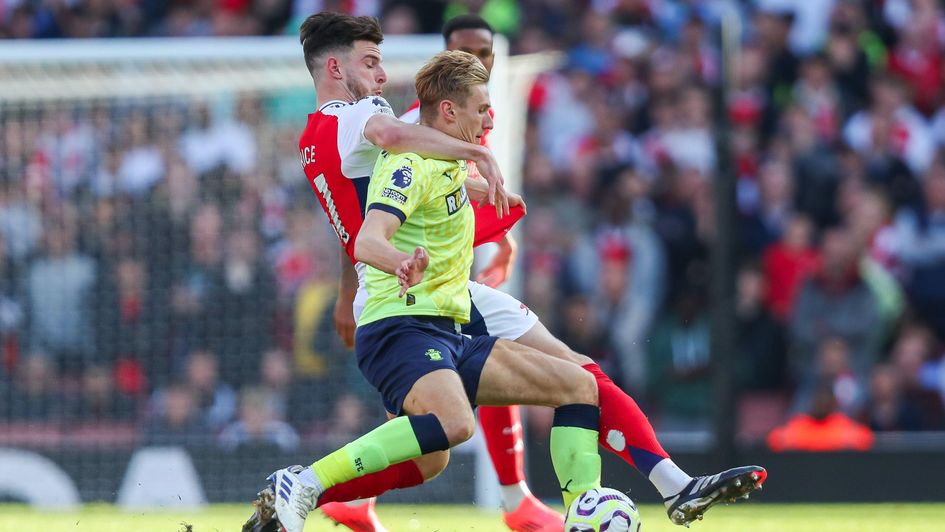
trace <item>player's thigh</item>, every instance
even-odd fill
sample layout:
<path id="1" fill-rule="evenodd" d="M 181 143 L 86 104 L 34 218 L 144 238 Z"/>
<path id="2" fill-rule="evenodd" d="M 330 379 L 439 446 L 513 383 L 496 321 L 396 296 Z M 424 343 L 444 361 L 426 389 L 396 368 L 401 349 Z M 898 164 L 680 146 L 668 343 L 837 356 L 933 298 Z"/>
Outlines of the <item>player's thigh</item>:
<path id="1" fill-rule="evenodd" d="M 574 363 L 554 358 L 529 347 L 500 339 L 495 344 L 483 367 L 477 391 L 476 402 L 480 405 L 495 405 L 524 404 L 556 407 L 564 404 L 577 403 L 597 404 L 597 388 L 593 376 Z"/>
<path id="2" fill-rule="evenodd" d="M 563 342 L 556 337 L 538 320 L 526 333 L 515 339 L 515 342 L 532 348 L 547 354 L 556 358 L 572 362 L 581 366 L 595 362 L 591 358 L 574 351 Z"/>
<path id="3" fill-rule="evenodd" d="M 537 315 L 521 302 L 509 294 L 470 280 L 469 289 L 472 300 L 471 322 L 463 327 L 463 333 L 473 335 L 489 335 L 517 342 L 558 358 L 582 365 L 594 362 L 590 358 L 575 352 L 549 332 L 540 321 Z"/>
<path id="4" fill-rule="evenodd" d="M 471 406 L 459 375 L 454 369 L 439 369 L 421 376 L 412 386 L 403 401 L 403 412 L 408 415 L 435 414 L 452 446 L 469 439 L 474 431 L 475 421 Z"/>

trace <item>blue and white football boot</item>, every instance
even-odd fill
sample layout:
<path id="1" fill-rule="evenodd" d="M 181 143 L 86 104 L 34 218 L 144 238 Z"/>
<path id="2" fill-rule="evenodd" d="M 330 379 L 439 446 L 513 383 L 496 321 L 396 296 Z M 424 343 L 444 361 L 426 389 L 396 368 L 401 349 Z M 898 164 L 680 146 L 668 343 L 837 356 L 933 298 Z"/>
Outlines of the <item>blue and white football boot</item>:
<path id="1" fill-rule="evenodd" d="M 724 502 L 734 503 L 740 498 L 747 499 L 750 493 L 757 490 L 761 490 L 767 476 L 766 470 L 759 466 L 745 466 L 730 469 L 714 475 L 701 476 L 693 478 L 681 492 L 664 500 L 668 516 L 674 524 L 681 525 L 688 527 L 691 522 L 702 519 L 705 512 L 717 503 Z"/>
<path id="2" fill-rule="evenodd" d="M 303 532 L 305 523 L 309 513 L 316 508 L 318 498 L 324 490 L 316 480 L 303 481 L 299 475 L 306 469 L 302 466 L 296 465 L 273 472 L 267 479 L 269 485 L 257 495 L 254 514 L 243 527 L 243 532 Z"/>

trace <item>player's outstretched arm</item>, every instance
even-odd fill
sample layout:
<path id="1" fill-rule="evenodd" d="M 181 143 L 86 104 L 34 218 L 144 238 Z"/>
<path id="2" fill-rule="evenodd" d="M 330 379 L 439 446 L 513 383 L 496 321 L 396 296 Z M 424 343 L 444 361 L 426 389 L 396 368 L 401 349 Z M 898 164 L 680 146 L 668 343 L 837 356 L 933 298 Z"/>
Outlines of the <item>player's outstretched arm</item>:
<path id="1" fill-rule="evenodd" d="M 341 274 L 339 290 L 334 311 L 334 321 L 337 333 L 345 345 L 350 349 L 354 347 L 354 341 L 356 325 L 353 312 L 353 302 L 357 292 L 358 284 L 357 272 L 346 254 L 343 251 L 340 255 L 341 265 Z"/>
<path id="2" fill-rule="evenodd" d="M 480 173 L 488 184 L 488 193 L 485 199 L 488 204 L 496 204 L 504 212 L 508 212 L 508 204 L 504 190 L 504 178 L 494 157 L 488 149 L 479 145 L 463 141 L 429 127 L 405 123 L 390 115 L 379 113 L 370 117 L 364 128 L 364 136 L 372 143 L 392 153 L 400 153 L 411 152 L 427 158 L 459 160 L 466 160 L 475 162 Z"/>

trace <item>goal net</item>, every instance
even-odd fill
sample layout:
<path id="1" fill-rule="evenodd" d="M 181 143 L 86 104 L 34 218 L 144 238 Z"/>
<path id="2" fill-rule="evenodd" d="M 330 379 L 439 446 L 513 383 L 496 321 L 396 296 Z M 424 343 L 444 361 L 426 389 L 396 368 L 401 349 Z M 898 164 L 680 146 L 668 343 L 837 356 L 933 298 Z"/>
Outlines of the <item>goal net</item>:
<path id="1" fill-rule="evenodd" d="M 332 320 L 339 247 L 299 167 L 297 138 L 316 99 L 297 38 L 271 38 L 0 42 L 0 435 L 0 497 L 57 506 L 99 500 L 137 506 L 168 506 L 250 500 L 263 473 L 291 463 L 306 463 L 384 420 L 377 396 L 360 375 L 352 355 L 337 341 Z M 493 146 L 511 189 L 518 189 L 527 87 L 534 75 L 556 63 L 553 56 L 508 57 L 506 41 L 498 36 L 491 92 L 497 115 Z M 390 496 L 392 500 L 496 503 L 487 460 L 475 452 L 458 452 L 446 474 L 431 485 Z M 381 46 L 390 80 L 385 95 L 398 112 L 413 101 L 413 76 L 420 65 L 443 47 L 440 36 L 392 36 Z M 32 491 L 21 478 L 42 478 L 43 492 Z"/>

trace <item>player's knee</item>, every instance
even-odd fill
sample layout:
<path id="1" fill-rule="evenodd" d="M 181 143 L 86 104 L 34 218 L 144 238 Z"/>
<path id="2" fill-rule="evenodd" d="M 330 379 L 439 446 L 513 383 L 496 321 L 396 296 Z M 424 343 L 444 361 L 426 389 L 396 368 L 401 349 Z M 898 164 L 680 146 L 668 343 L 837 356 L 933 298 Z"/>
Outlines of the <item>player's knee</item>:
<path id="1" fill-rule="evenodd" d="M 578 371 L 574 371 L 568 376 L 569 388 L 569 392 L 566 397 L 562 397 L 562 404 L 574 403 L 589 404 L 597 405 L 599 400 L 596 380 L 592 374 L 577 367 Z"/>
<path id="2" fill-rule="evenodd" d="M 425 481 L 429 481 L 437 477 L 445 469 L 449 462 L 450 452 L 447 450 L 427 454 L 415 460 L 415 462 Z"/>
<path id="3" fill-rule="evenodd" d="M 588 364 L 594 363 L 594 360 L 587 356 L 576 352 L 572 350 L 568 349 L 569 352 L 568 359 L 582 367 Z"/>
<path id="4" fill-rule="evenodd" d="M 468 440 L 472 437 L 475 429 L 475 419 L 470 409 L 470 411 L 455 415 L 445 420 L 441 419 L 442 426 L 451 447 L 455 446 Z"/>

